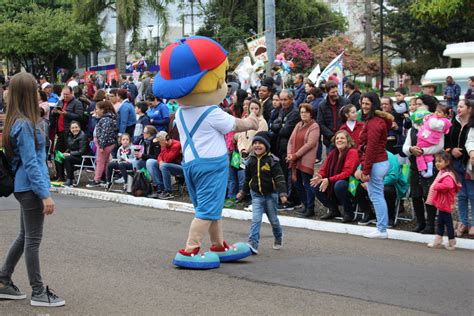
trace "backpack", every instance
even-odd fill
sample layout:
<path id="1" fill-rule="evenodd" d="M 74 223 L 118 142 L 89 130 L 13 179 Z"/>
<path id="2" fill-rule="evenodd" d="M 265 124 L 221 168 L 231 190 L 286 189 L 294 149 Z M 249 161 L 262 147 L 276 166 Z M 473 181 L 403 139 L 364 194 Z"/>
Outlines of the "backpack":
<path id="1" fill-rule="evenodd" d="M 137 171 L 134 176 L 133 178 L 131 191 L 132 195 L 136 196 L 137 197 L 146 197 L 147 195 L 151 193 L 152 188 L 150 183 L 145 176 L 144 172 Z"/>
<path id="2" fill-rule="evenodd" d="M 0 197 L 7 197 L 11 195 L 14 191 L 14 173 L 12 172 L 10 164 L 4 152 L 0 150 Z"/>

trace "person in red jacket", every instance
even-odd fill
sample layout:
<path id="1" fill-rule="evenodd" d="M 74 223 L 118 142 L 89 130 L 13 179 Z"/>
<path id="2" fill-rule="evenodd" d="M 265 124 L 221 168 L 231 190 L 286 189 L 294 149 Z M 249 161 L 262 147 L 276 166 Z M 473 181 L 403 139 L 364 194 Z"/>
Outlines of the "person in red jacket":
<path id="1" fill-rule="evenodd" d="M 380 111 L 380 100 L 377 94 L 372 92 L 368 92 L 363 95 L 361 99 L 362 118 L 365 120 L 365 125 L 360 135 L 359 156 L 361 162 L 362 168 L 355 173 L 355 177 L 362 182 L 367 183 L 367 189 L 369 197 L 375 209 L 377 221 L 377 230 L 363 236 L 369 238 L 378 238 L 383 239 L 387 238 L 388 214 L 387 204 L 384 195 L 384 178 L 387 174 L 389 170 L 389 165 L 388 156 L 385 149 L 387 141 L 387 134 L 392 125 L 393 117 L 390 113 Z"/>
<path id="2" fill-rule="evenodd" d="M 341 130 L 336 132 L 333 141 L 336 148 L 330 152 L 318 174 L 311 180 L 311 184 L 315 189 L 315 194 L 318 199 L 325 207 L 329 208 L 329 212 L 320 219 L 331 219 L 340 215 L 338 205 L 342 204 L 344 208 L 344 213 L 343 222 L 351 222 L 354 216 L 354 209 L 350 193 L 348 192 L 349 177 L 353 175 L 359 163 L 358 153 L 354 146 L 354 142 L 346 131 Z"/>
<path id="3" fill-rule="evenodd" d="M 364 126 L 364 123 L 358 121 L 357 118 L 358 115 L 356 105 L 350 104 L 345 106 L 341 109 L 342 113 L 341 118 L 343 124 L 339 130 L 345 130 L 351 137 L 355 144 L 355 148 L 358 148 L 360 140 L 360 134 Z"/>
<path id="4" fill-rule="evenodd" d="M 154 184 L 157 185 L 157 191 L 147 197 L 162 199 L 170 199 L 174 198 L 171 182 L 171 176 L 184 176 L 183 169 L 181 165 L 182 155 L 180 142 L 177 140 L 171 139 L 167 132 L 162 131 L 157 134 L 156 138 L 160 144 L 161 148 L 160 154 L 158 155 L 157 160 L 149 159 L 146 165 L 147 169 L 151 176 Z"/>
<path id="5" fill-rule="evenodd" d="M 444 247 L 449 250 L 454 250 L 456 243 L 453 224 L 452 215 L 456 199 L 456 194 L 460 191 L 461 187 L 453 167 L 453 159 L 449 153 L 443 151 L 436 155 L 435 165 L 439 172 L 429 190 L 428 197 L 426 203 L 435 206 L 438 210 L 437 232 L 433 242 L 426 245 L 431 248 L 439 248 L 442 246 L 442 242 L 445 225 L 448 233 L 448 244 Z"/>

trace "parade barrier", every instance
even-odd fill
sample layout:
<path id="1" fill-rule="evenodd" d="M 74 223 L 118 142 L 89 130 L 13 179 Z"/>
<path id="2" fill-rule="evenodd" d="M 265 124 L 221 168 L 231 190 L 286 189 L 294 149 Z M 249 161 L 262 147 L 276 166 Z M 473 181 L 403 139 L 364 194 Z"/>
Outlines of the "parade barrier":
<path id="1" fill-rule="evenodd" d="M 158 209 L 190 213 L 194 213 L 194 209 L 191 203 L 180 202 L 169 200 L 162 200 L 139 197 L 117 193 L 106 192 L 83 189 L 57 187 L 52 187 L 50 191 L 65 195 L 69 195 L 101 200 L 106 201 Z M 330 222 L 278 215 L 281 225 L 288 227 L 300 228 L 318 231 L 346 234 L 360 236 L 371 232 L 376 228 L 370 227 Z M 392 229 L 388 229 L 388 239 L 421 243 L 426 244 L 433 241 L 433 235 L 427 235 Z M 252 212 L 224 208 L 222 215 L 223 217 L 241 220 L 252 220 Z M 474 250 L 474 240 L 462 238 L 456 238 L 457 243 L 455 248 Z M 443 243 L 447 243 L 447 238 L 445 235 Z M 269 223 L 265 216 L 263 222 Z"/>

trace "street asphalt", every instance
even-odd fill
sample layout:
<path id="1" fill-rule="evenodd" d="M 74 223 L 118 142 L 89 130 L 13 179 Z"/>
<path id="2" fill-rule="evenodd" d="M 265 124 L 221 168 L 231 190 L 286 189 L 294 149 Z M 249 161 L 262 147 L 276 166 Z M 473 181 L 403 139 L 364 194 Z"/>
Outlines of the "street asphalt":
<path id="1" fill-rule="evenodd" d="M 236 263 L 223 264 L 219 269 L 207 271 L 182 270 L 174 267 L 171 262 L 178 248 L 183 247 L 193 214 L 145 208 L 54 194 L 57 209 L 55 214 L 47 218 L 41 252 L 42 275 L 45 282 L 66 300 L 66 306 L 59 308 L 32 308 L 28 301 L 0 301 L 0 315 L 106 315 L 113 314 L 156 315 L 182 315 L 186 314 L 211 315 L 411 315 L 435 314 L 450 315 L 474 315 L 474 252 L 467 250 L 432 250 L 421 244 L 390 240 L 368 240 L 361 237 L 291 228 L 284 228 L 284 245 L 281 251 L 272 250 L 273 239 L 269 225 L 263 224 L 260 254 Z M 7 250 L 19 230 L 19 207 L 14 198 L 0 198 L 0 260 L 4 259 Z M 230 242 L 245 241 L 251 222 L 224 219 L 225 239 Z M 30 296 L 30 292 L 23 258 L 14 275 L 14 282 Z"/>

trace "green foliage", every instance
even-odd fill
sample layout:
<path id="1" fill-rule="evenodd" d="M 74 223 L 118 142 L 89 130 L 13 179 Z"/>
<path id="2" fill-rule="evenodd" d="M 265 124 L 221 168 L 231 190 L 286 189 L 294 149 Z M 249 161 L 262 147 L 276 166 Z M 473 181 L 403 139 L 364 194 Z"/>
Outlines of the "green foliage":
<path id="1" fill-rule="evenodd" d="M 66 54 L 77 54 L 99 49 L 102 44 L 99 30 L 96 24 L 90 23 L 87 24 L 79 23 L 74 19 L 71 12 L 60 8 L 56 9 L 42 8 L 35 4 L 27 4 L 27 1 L 4 1 L 8 4 L 6 12 L 9 17 L 8 19 L 0 21 L 0 38 L 6 39 L 0 42 L 0 56 L 20 61 L 26 66 L 26 60 L 35 61 L 36 59 L 52 68 L 59 56 Z M 23 11 L 19 6 L 26 4 Z"/>
<path id="2" fill-rule="evenodd" d="M 443 58 L 443 52 L 447 43 L 474 41 L 474 33 L 472 31 L 474 24 L 472 19 L 466 21 L 463 13 L 456 14 L 450 18 L 446 26 L 437 26 L 430 20 L 427 21 L 416 18 L 411 11 L 412 0 L 387 0 L 387 6 L 384 11 L 384 35 L 391 39 L 391 44 L 384 47 L 384 49 L 397 53 L 408 61 L 417 60 L 424 56 L 429 56 L 434 62 L 431 66 L 431 68 L 446 66 L 447 58 Z M 375 32 L 379 32 L 379 20 L 375 14 L 374 19 L 374 28 Z"/>
<path id="3" fill-rule="evenodd" d="M 204 26 L 199 29 L 197 34 L 211 37 L 217 40 L 229 51 L 233 51 L 245 44 L 245 40 L 253 35 L 257 29 L 257 0 L 211 0 L 206 4 L 202 5 L 202 10 L 204 14 Z M 276 0 L 276 30 L 278 38 L 299 38 L 312 37 L 320 39 L 337 32 L 344 31 L 346 27 L 346 21 L 341 14 L 331 11 L 328 6 L 315 0 Z"/>
<path id="4" fill-rule="evenodd" d="M 375 76 L 380 73 L 380 65 L 378 56 L 365 56 L 362 50 L 354 46 L 353 42 L 346 36 L 333 36 L 327 38 L 320 42 L 316 42 L 312 47 L 316 60 L 316 63 L 319 63 L 322 70 L 337 56 L 344 51 L 343 60 L 344 69 L 350 71 L 353 76 L 364 75 Z M 384 72 L 387 76 L 390 72 L 390 63 L 388 62 L 388 58 L 385 58 L 384 67 Z"/>
<path id="5" fill-rule="evenodd" d="M 121 31 L 125 32 L 132 31 L 132 46 L 140 45 L 137 42 L 139 38 L 141 17 L 142 13 L 147 9 L 151 9 L 156 15 L 159 21 L 161 34 L 163 36 L 168 32 L 168 16 L 166 6 L 170 3 L 175 2 L 172 0 L 71 0 L 73 3 L 73 8 L 74 14 L 80 21 L 97 23 L 103 12 L 107 10 L 114 11 L 120 25 L 116 34 L 116 63 L 121 72 L 125 72 L 125 34 L 121 34 Z"/>
<path id="6" fill-rule="evenodd" d="M 466 22 L 474 17 L 474 2 L 471 0 L 415 0 L 410 6 L 410 11 L 414 17 L 425 22 L 437 24 L 439 26 L 445 26 L 449 24 L 453 18 L 462 17 Z"/>
<path id="7" fill-rule="evenodd" d="M 398 75 L 408 74 L 412 78 L 414 82 L 419 83 L 421 79 L 421 77 L 425 74 L 427 70 L 433 68 L 433 65 L 439 62 L 435 56 L 429 55 L 426 55 L 418 57 L 417 61 L 412 61 L 404 62 L 394 68 Z"/>

